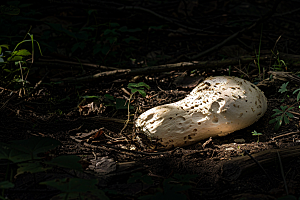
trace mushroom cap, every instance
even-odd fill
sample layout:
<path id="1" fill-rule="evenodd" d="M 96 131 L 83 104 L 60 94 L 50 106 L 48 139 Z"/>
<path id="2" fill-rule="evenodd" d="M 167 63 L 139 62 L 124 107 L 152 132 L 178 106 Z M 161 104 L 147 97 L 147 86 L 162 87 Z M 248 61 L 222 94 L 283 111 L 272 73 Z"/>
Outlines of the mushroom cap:
<path id="1" fill-rule="evenodd" d="M 151 138 L 157 138 L 160 143 L 167 149 L 173 147 L 184 146 L 195 143 L 201 140 L 216 136 L 224 136 L 237 130 L 242 129 L 256 122 L 259 118 L 263 116 L 267 109 L 267 99 L 261 90 L 249 81 L 240 78 L 229 76 L 217 76 L 205 79 L 202 83 L 195 87 L 187 97 L 177 102 L 155 107 L 141 114 L 137 119 L 135 125 L 143 132 Z"/>

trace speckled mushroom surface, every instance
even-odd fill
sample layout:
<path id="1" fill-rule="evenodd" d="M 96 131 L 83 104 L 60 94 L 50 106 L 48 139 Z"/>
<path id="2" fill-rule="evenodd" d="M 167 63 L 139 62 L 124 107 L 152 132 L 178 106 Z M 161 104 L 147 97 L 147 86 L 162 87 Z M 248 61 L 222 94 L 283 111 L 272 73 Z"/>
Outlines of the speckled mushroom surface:
<path id="1" fill-rule="evenodd" d="M 218 76 L 208 78 L 194 88 L 190 94 L 185 98 L 177 102 L 155 107 L 141 114 L 137 119 L 135 124 L 139 129 L 151 138 L 157 138 L 159 143 L 163 145 L 165 149 L 189 145 L 210 137 L 219 136 L 224 136 L 237 130 L 242 129 L 256 122 L 259 118 L 263 116 L 267 109 L 267 99 L 261 90 L 249 81 L 240 78 L 229 76 Z"/>

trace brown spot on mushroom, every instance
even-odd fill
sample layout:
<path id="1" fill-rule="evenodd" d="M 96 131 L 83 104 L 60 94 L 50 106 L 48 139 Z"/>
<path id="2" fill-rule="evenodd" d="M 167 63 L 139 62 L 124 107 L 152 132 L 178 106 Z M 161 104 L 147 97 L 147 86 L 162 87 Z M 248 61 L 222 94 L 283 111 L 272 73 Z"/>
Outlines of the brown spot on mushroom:
<path id="1" fill-rule="evenodd" d="M 194 129 L 193 132 L 197 132 L 197 129 Z"/>
<path id="2" fill-rule="evenodd" d="M 201 122 L 198 122 L 198 125 L 201 125 Z"/>
<path id="3" fill-rule="evenodd" d="M 214 123 L 218 123 L 218 118 L 213 118 L 212 121 Z"/>

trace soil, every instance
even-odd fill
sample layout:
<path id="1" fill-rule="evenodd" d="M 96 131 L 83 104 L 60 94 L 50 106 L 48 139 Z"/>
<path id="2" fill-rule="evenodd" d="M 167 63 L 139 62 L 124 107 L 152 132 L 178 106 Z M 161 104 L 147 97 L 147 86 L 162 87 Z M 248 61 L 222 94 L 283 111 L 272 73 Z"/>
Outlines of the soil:
<path id="1" fill-rule="evenodd" d="M 136 199 L 140 197 L 146 199 L 205 199 L 209 200 L 224 199 L 247 199 L 252 200 L 277 199 L 286 195 L 300 196 L 299 172 L 300 168 L 300 153 L 299 108 L 296 95 L 291 94 L 300 84 L 287 76 L 270 78 L 270 65 L 275 63 L 274 59 L 260 62 L 264 72 L 259 74 L 257 66 L 251 64 L 216 67 L 207 69 L 197 68 L 193 71 L 179 69 L 136 76 L 105 78 L 82 82 L 65 82 L 51 84 L 63 70 L 46 74 L 40 69 L 28 79 L 35 84 L 45 75 L 45 84 L 41 84 L 32 94 L 8 87 L 1 87 L 0 142 L 6 143 L 12 140 L 24 140 L 33 136 L 53 138 L 61 142 L 61 146 L 47 153 L 47 159 L 52 159 L 60 155 L 78 155 L 85 172 L 80 173 L 60 168 L 54 168 L 46 172 L 39 173 L 34 177 L 28 172 L 13 179 L 15 187 L 4 192 L 9 199 L 50 199 L 59 194 L 59 190 L 40 186 L 39 182 L 63 177 L 94 178 L 98 179 L 97 187 L 104 190 L 109 199 Z M 153 107 L 181 100 L 199 83 L 209 76 L 229 75 L 242 77 L 256 84 L 265 94 L 268 99 L 268 109 L 262 118 L 251 126 L 223 137 L 209 138 L 192 145 L 165 150 L 156 148 L 143 133 L 138 132 L 133 125 L 136 117 L 143 112 Z M 156 44 L 174 42 L 174 48 L 162 50 L 167 54 L 173 54 L 172 59 L 165 63 L 160 60 L 157 64 L 164 64 L 185 61 L 185 57 L 179 57 L 187 53 L 185 49 L 177 52 L 173 49 L 180 49 L 180 41 L 192 45 L 193 41 L 186 41 L 189 36 L 184 35 L 169 39 L 163 31 L 156 33 L 152 39 Z M 294 104 L 292 111 L 294 117 L 288 119 L 290 123 L 283 123 L 278 130 L 274 129 L 275 123 L 269 124 L 275 109 Z M 213 52 L 208 56 L 201 57 L 201 61 L 220 60 L 220 56 L 231 51 L 241 52 L 242 48 L 234 41 L 222 48 Z M 126 86 L 131 82 L 144 82 L 151 87 L 146 93 L 145 97 L 137 93 L 130 99 L 130 90 Z M 142 41 L 136 45 L 142 46 L 140 53 L 132 52 L 139 58 L 157 49 L 154 44 L 145 47 Z M 117 103 L 117 98 L 129 103 L 135 108 L 130 111 L 130 122 L 126 125 L 128 110 Z M 140 173 L 145 177 L 150 177 L 153 182 L 139 181 L 131 183 L 129 179 Z M 266 51 L 275 44 L 276 38 L 270 33 L 272 42 L 264 41 Z M 203 49 L 221 42 L 217 39 L 216 41 L 203 41 Z M 0 181 L 4 180 L 7 162 L 2 162 Z M 287 93 L 278 92 L 282 84 L 289 81 Z M 299 66 L 291 64 L 290 71 L 296 74 Z M 251 38 L 258 46 L 260 33 Z M 93 57 L 77 52 L 78 56 L 84 57 L 93 61 Z M 97 70 L 87 69 L 89 75 L 96 74 Z M 253 130 L 263 134 L 258 137 L 252 135 Z M 255 56 L 253 52 L 245 50 L 242 55 L 251 54 Z M 105 64 L 113 66 L 113 57 Z M 132 64 L 131 69 L 142 67 L 138 64 Z M 299 50 L 291 46 L 295 53 L 299 55 Z M 50 60 L 56 58 L 57 54 L 51 54 Z M 62 81 L 69 76 L 64 75 L 59 77 Z M 252 35 L 261 29 L 254 29 Z M 141 18 L 139 24 L 147 19 Z M 248 37 L 244 34 L 242 40 Z M 94 95 L 98 98 L 88 98 Z M 90 199 L 98 199 L 91 196 Z"/>
<path id="2" fill-rule="evenodd" d="M 55 113 L 43 114 L 41 110 L 47 110 L 47 104 L 43 104 L 35 97 L 29 101 L 20 102 L 18 98 L 12 99 L 8 93 L 2 92 L 2 102 L 8 102 L 3 109 L 1 120 L 2 127 L 1 142 L 28 138 L 32 136 L 51 137 L 62 142 L 62 146 L 51 153 L 53 157 L 64 154 L 80 156 L 86 168 L 86 174 L 78 177 L 97 177 L 101 182 L 100 187 L 118 191 L 119 195 L 110 195 L 111 199 L 129 199 L 148 194 L 154 194 L 153 188 L 158 186 L 164 180 L 176 174 L 187 174 L 198 175 L 191 182 L 192 188 L 185 194 L 191 199 L 275 199 L 286 194 L 285 185 L 280 171 L 283 170 L 287 187 L 289 193 L 298 196 L 299 183 L 297 176 L 299 168 L 299 132 L 297 128 L 299 123 L 297 119 L 290 119 L 290 123 L 282 126 L 278 132 L 273 132 L 274 124 L 268 124 L 274 109 L 282 105 L 280 97 L 268 100 L 268 109 L 266 113 L 260 120 L 249 127 L 235 132 L 224 137 L 213 138 L 185 147 L 166 151 L 146 150 L 141 151 L 139 145 L 125 140 L 125 135 L 132 140 L 133 125 L 129 124 L 121 135 L 127 110 L 117 110 L 108 106 L 98 114 L 99 110 L 90 113 L 86 116 L 80 115 L 78 108 L 72 108 L 69 104 L 64 105 L 71 111 L 60 115 Z M 165 84 L 159 84 L 145 80 L 151 87 L 146 98 L 137 95 L 132 102 L 135 107 L 141 106 L 141 112 L 155 106 L 176 101 L 186 96 L 190 89 L 167 89 Z M 11 190 L 8 194 L 11 199 L 18 198 L 23 199 L 29 195 L 31 199 L 41 199 L 40 195 L 34 198 L 37 191 L 33 187 L 32 179 L 26 179 L 27 173 L 24 178 L 16 179 L 16 185 L 21 184 L 20 188 Z M 154 185 L 141 187 L 140 184 L 128 184 L 127 180 L 136 172 L 149 175 L 155 181 Z M 93 85 L 94 91 L 89 93 L 94 95 L 107 94 L 116 94 L 121 97 L 124 93 L 122 84 L 112 84 L 108 88 L 97 89 L 97 85 Z M 117 170 L 100 172 L 95 167 L 96 159 L 111 159 L 117 163 Z M 60 170 L 40 175 L 40 180 L 61 177 L 70 174 Z M 44 200 L 58 191 L 42 190 L 46 193 Z M 257 136 L 252 136 L 253 129 L 262 134 L 258 140 Z M 286 104 L 291 104 L 296 100 L 285 99 Z M 100 129 L 105 136 L 95 136 Z M 134 146 L 137 148 L 130 151 L 130 146 Z M 96 138 L 89 139 L 93 135 Z M 148 139 L 144 139 L 145 145 Z M 124 120 L 119 122 L 115 119 Z M 153 90 L 159 88 L 163 90 Z"/>

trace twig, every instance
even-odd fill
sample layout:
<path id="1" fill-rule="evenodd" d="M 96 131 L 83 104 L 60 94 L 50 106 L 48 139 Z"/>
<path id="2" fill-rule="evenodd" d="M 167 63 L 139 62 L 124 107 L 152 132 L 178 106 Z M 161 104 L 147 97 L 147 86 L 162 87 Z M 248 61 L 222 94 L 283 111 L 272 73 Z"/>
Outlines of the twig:
<path id="1" fill-rule="evenodd" d="M 265 170 L 255 158 L 250 154 L 249 153 L 247 150 L 244 150 L 244 153 L 246 153 L 259 167 L 267 177 L 272 185 L 274 185 L 274 183 L 270 176 L 268 174 Z"/>
<path id="2" fill-rule="evenodd" d="M 72 77 L 61 79 L 56 78 L 50 80 L 52 81 L 75 82 L 95 81 L 101 78 L 124 78 L 130 76 L 142 75 L 169 71 L 176 70 L 180 70 L 203 69 L 210 68 L 208 69 L 218 68 L 223 66 L 234 65 L 242 64 L 251 62 L 256 58 L 249 56 L 239 56 L 241 57 L 228 59 L 220 61 L 200 61 L 184 62 L 172 64 L 168 64 L 148 67 L 143 68 L 129 69 L 125 69 L 103 72 L 92 75 L 81 77 Z M 262 60 L 266 60 L 271 57 L 267 55 L 260 58 Z"/>
<path id="3" fill-rule="evenodd" d="M 300 133 L 300 131 L 295 131 L 297 132 L 291 132 L 277 136 L 276 136 L 270 139 L 272 140 L 282 137 L 294 134 L 296 134 Z"/>
<path id="4" fill-rule="evenodd" d="M 113 67 L 108 67 L 95 64 L 89 63 L 82 63 L 70 61 L 61 60 L 57 59 L 55 59 L 49 58 L 51 59 L 40 58 L 39 61 L 35 61 L 35 65 L 55 65 L 59 67 L 65 66 L 66 65 L 61 65 L 58 63 L 68 64 L 72 65 L 73 68 L 75 64 L 76 65 L 80 65 L 90 67 L 103 69 L 110 70 L 115 70 L 119 68 Z M 30 61 L 29 63 L 31 63 Z"/>
<path id="5" fill-rule="evenodd" d="M 108 151 L 114 151 L 118 152 L 123 151 L 127 153 L 143 155 L 151 156 L 156 155 L 168 154 L 174 151 L 175 149 L 171 151 L 163 152 L 151 153 L 135 151 L 130 150 L 116 147 L 110 145 L 104 144 L 100 144 L 103 146 L 98 146 L 89 144 L 78 139 L 73 136 L 71 136 L 69 137 L 79 143 L 81 143 L 85 146 L 92 148 L 96 148 Z"/>
<path id="6" fill-rule="evenodd" d="M 207 141 L 203 143 L 202 148 L 204 149 L 206 145 L 210 143 L 212 141 L 212 137 L 210 137 Z"/>
<path id="7" fill-rule="evenodd" d="M 283 168 L 280 156 L 279 152 L 277 151 L 278 158 L 280 167 L 281 174 L 283 179 L 284 184 L 286 193 L 286 195 L 290 195 L 289 194 L 286 181 L 284 174 Z"/>

